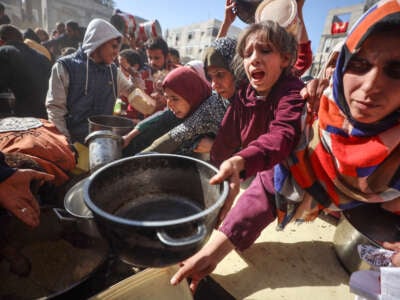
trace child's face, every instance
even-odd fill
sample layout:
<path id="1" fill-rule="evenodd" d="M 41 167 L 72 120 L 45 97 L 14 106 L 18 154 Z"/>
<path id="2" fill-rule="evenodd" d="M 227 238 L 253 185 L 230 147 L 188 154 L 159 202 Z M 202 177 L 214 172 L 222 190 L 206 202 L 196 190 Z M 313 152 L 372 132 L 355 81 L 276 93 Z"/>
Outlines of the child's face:
<path id="1" fill-rule="evenodd" d="M 279 78 L 284 68 L 286 68 L 289 64 L 289 55 L 279 53 L 274 46 L 266 40 L 262 32 L 256 32 L 251 34 L 247 37 L 243 60 L 245 71 L 251 85 L 257 91 L 259 95 L 267 96 L 272 88 Z"/>
<path id="2" fill-rule="evenodd" d="M 118 57 L 118 62 L 121 70 L 125 76 L 129 78 L 129 71 L 128 71 L 131 66 L 126 59 L 126 58 L 119 56 Z"/>
<path id="3" fill-rule="evenodd" d="M 370 124 L 378 121 L 400 108 L 400 51 L 400 35 L 393 36 L 389 33 L 382 33 L 373 35 L 366 39 L 359 52 L 350 60 L 343 78 L 344 95 L 352 116 L 356 121 Z"/>
<path id="4" fill-rule="evenodd" d="M 146 52 L 148 59 L 148 61 L 151 67 L 154 71 L 156 71 L 164 69 L 166 61 L 166 58 L 163 53 L 161 49 L 152 49 L 154 50 L 147 49 Z"/>
<path id="5" fill-rule="evenodd" d="M 169 88 L 166 88 L 164 92 L 164 96 L 166 97 L 167 101 L 167 105 L 171 110 L 177 118 L 185 118 L 188 114 L 190 111 L 191 107 L 188 101 L 187 101 L 182 97 Z"/>
<path id="6" fill-rule="evenodd" d="M 336 64 L 338 57 L 339 53 L 337 51 L 332 57 L 328 65 L 325 70 L 325 78 L 329 80 L 332 77 L 335 70 Z"/>
<path id="7" fill-rule="evenodd" d="M 119 40 L 117 39 L 113 39 L 103 44 L 98 48 L 96 49 L 94 53 L 95 57 L 95 61 L 98 63 L 102 63 L 108 65 L 114 62 L 114 61 L 117 57 L 119 53 L 120 47 L 121 45 Z"/>
<path id="8" fill-rule="evenodd" d="M 224 68 L 218 67 L 209 66 L 207 69 L 207 75 L 209 79 L 210 77 L 212 89 L 216 91 L 220 96 L 226 99 L 230 99 L 234 95 L 235 91 L 235 82 L 234 75 L 228 70 Z"/>

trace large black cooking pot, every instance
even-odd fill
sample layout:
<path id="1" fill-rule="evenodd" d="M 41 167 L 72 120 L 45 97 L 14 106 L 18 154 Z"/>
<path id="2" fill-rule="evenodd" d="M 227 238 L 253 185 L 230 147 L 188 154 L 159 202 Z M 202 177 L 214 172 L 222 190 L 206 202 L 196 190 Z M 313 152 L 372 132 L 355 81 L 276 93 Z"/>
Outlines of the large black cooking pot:
<path id="1" fill-rule="evenodd" d="M 228 191 L 228 184 L 210 185 L 209 180 L 218 170 L 204 161 L 184 156 L 168 154 L 147 154 L 118 160 L 102 167 L 90 176 L 84 187 L 84 199 L 86 204 L 92 212 L 101 234 L 108 239 L 113 249 L 123 261 L 140 267 L 160 267 L 174 264 L 189 257 L 199 250 L 208 239 L 215 225 L 218 214 L 226 198 Z"/>
<path id="2" fill-rule="evenodd" d="M 103 239 L 91 237 L 80 231 L 76 225 L 61 223 L 51 207 L 42 207 L 40 217 L 40 225 L 34 229 L 30 228 L 13 216 L 7 215 L 0 215 L 0 299 L 50 299 L 63 296 L 79 287 L 105 265 L 109 251 L 108 243 Z"/>

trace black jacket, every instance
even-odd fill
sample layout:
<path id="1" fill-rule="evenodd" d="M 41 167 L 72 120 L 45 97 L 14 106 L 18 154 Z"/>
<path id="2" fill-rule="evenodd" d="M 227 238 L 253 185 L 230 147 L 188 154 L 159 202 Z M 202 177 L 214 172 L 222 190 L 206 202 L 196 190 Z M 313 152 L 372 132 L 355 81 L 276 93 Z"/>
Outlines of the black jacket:
<path id="1" fill-rule="evenodd" d="M 16 116 L 23 117 L 27 116 L 47 119 L 47 115 L 45 107 L 45 101 L 48 87 L 48 83 L 51 72 L 51 64 L 45 56 L 21 42 L 10 42 L 0 47 L 0 93 L 9 89 L 14 93 L 16 100 L 14 111 Z"/>

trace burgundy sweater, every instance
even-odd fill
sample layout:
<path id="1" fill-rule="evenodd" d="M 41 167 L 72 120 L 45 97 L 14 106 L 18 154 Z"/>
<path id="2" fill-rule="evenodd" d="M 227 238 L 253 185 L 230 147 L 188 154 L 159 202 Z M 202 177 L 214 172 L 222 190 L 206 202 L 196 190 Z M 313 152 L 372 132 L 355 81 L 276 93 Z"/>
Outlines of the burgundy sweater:
<path id="1" fill-rule="evenodd" d="M 300 118 L 305 103 L 300 94 L 303 84 L 297 77 L 287 75 L 280 78 L 271 91 L 268 97 L 258 97 L 250 84 L 239 89 L 224 117 L 210 153 L 212 164 L 219 166 L 225 160 L 234 155 L 238 155 L 244 158 L 246 162 L 245 167 L 246 178 L 252 176 L 260 171 L 269 169 L 279 162 L 286 158 L 297 143 L 301 128 Z"/>
<path id="2" fill-rule="evenodd" d="M 240 198 L 228 214 L 219 230 L 223 232 L 228 237 L 238 250 L 243 250 L 249 247 L 256 239 L 264 228 L 275 219 L 275 213 L 273 183 L 273 166 L 287 157 L 298 142 L 301 129 L 301 116 L 305 103 L 299 93 L 304 84 L 294 76 L 283 76 L 277 83 L 267 98 L 257 98 L 255 92 L 249 85 L 239 91 L 225 115 L 211 152 L 211 157 L 214 164 L 218 165 L 224 160 L 234 155 L 239 155 L 245 159 L 245 171 L 244 177 L 249 177 L 257 174 L 251 185 Z"/>

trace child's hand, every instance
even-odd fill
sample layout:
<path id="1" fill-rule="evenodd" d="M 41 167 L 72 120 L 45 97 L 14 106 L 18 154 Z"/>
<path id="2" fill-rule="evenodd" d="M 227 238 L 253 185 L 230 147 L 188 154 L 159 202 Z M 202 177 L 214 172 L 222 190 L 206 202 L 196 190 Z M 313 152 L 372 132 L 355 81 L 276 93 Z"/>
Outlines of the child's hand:
<path id="1" fill-rule="evenodd" d="M 311 79 L 301 91 L 300 93 L 303 98 L 303 99 L 307 100 L 307 111 L 310 113 L 316 113 L 318 112 L 320 99 L 322 95 L 324 90 L 328 87 L 329 82 L 325 79 L 321 80 L 317 79 Z"/>
<path id="2" fill-rule="evenodd" d="M 198 143 L 196 147 L 193 151 L 197 153 L 208 153 L 212 150 L 211 149 L 214 141 L 215 140 L 209 137 L 203 137 Z"/>
<path id="3" fill-rule="evenodd" d="M 236 9 L 235 11 L 236 4 L 234 0 L 226 0 L 225 12 L 225 16 L 224 21 L 225 22 L 230 25 L 233 23 L 236 17 Z"/>
<path id="4" fill-rule="evenodd" d="M 385 248 L 390 250 L 395 251 L 395 253 L 392 257 L 391 259 L 393 266 L 398 267 L 400 267 L 400 242 L 388 243 L 390 242 L 385 242 L 381 245 Z"/>
<path id="5" fill-rule="evenodd" d="M 217 224 L 218 225 L 221 223 L 230 209 L 233 203 L 235 198 L 239 192 L 240 188 L 240 177 L 239 175 L 242 170 L 244 170 L 245 162 L 243 158 L 239 156 L 234 156 L 226 160 L 222 163 L 217 174 L 210 179 L 210 184 L 218 184 L 222 182 L 227 179 L 229 180 L 229 192 L 226 200 L 220 212 L 219 216 L 219 220 Z"/>

